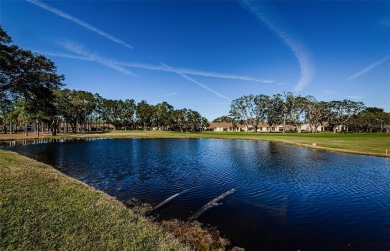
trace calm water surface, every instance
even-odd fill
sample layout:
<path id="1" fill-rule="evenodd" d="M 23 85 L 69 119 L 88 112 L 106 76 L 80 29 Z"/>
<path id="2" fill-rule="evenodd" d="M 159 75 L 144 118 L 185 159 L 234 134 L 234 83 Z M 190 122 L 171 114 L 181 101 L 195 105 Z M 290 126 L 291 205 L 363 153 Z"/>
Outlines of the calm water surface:
<path id="1" fill-rule="evenodd" d="M 199 221 L 216 227 L 236 245 L 251 250 L 390 250 L 390 159 L 319 151 L 282 144 L 257 141 L 203 139 L 100 139 L 98 140 L 81 140 L 53 143 L 29 144 L 25 146 L 6 146 L 5 148 L 52 165 L 62 172 L 106 192 L 122 201 L 126 201 L 132 197 L 137 197 L 144 201 L 155 205 L 174 194 L 190 189 L 160 208 L 157 213 L 162 219 L 177 218 L 186 219 L 212 199 L 235 187 L 236 192 L 223 199 L 222 205 L 212 208 L 199 217 Z"/>

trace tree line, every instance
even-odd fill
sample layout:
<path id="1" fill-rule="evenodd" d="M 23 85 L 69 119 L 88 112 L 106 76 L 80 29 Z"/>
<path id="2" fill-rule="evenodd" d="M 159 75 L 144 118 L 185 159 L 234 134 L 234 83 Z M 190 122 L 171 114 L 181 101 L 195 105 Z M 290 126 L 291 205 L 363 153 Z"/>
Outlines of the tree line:
<path id="1" fill-rule="evenodd" d="M 52 135 L 56 135 L 60 130 L 70 132 L 99 130 L 112 126 L 116 129 L 139 129 L 148 130 L 152 129 L 187 131 L 199 131 L 207 127 L 208 121 L 199 112 L 188 109 L 176 109 L 166 102 L 152 105 L 143 100 L 137 104 L 134 99 L 118 100 L 106 99 L 99 95 L 84 91 L 62 89 L 65 76 L 57 74 L 57 69 L 53 62 L 43 56 L 21 48 L 12 43 L 11 38 L 0 26 L 0 131 L 12 133 L 19 126 L 23 127 L 26 135 L 29 125 L 33 123 L 37 133 L 44 127 L 51 131 Z"/>
<path id="2" fill-rule="evenodd" d="M 214 120 L 214 122 L 229 122 L 235 125 L 240 124 L 253 127 L 256 133 L 260 122 L 266 122 L 270 125 L 283 125 L 283 133 L 286 129 L 286 125 L 292 125 L 297 133 L 301 133 L 303 125 L 309 125 L 310 131 L 315 133 L 320 126 L 325 122 L 335 132 L 339 130 L 354 132 L 390 132 L 390 113 L 386 113 L 383 109 L 372 107 L 365 107 L 364 103 L 347 100 L 336 100 L 328 102 L 318 101 L 312 96 L 301 96 L 289 92 L 282 94 L 277 94 L 270 96 L 262 94 L 256 95 L 246 95 L 232 101 L 229 115 L 220 117 Z"/>
<path id="3" fill-rule="evenodd" d="M 173 106 L 166 102 L 159 103 L 155 105 L 148 104 L 147 101 L 143 100 L 137 104 L 134 99 L 118 100 L 106 99 L 98 94 L 93 94 L 89 92 L 64 89 L 62 90 L 55 90 L 54 106 L 56 107 L 57 115 L 59 120 L 70 126 L 70 128 L 56 128 L 68 131 L 76 132 L 79 124 L 79 130 L 88 131 L 103 129 L 108 124 L 114 127 L 114 129 L 137 129 L 148 130 L 155 129 L 160 130 L 189 131 L 199 131 L 207 127 L 208 123 L 207 119 L 201 116 L 199 112 L 188 109 L 174 109 Z"/>

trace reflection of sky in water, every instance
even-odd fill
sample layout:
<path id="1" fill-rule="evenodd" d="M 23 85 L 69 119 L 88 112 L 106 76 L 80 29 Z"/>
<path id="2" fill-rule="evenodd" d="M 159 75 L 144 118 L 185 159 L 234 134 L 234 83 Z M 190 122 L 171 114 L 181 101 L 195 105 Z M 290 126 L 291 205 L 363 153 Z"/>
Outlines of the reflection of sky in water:
<path id="1" fill-rule="evenodd" d="M 175 194 L 190 188 L 157 210 L 160 218 L 169 218 L 176 217 L 186 219 L 209 201 L 230 189 L 235 188 L 236 192 L 222 200 L 222 205 L 210 209 L 198 219 L 202 222 L 216 226 L 237 245 L 244 247 L 248 250 L 265 249 L 307 249 L 311 250 L 344 249 L 349 244 L 358 249 L 390 249 L 390 166 L 389 159 L 383 158 L 333 153 L 314 150 L 282 144 L 257 141 L 200 139 L 142 139 L 118 140 L 107 139 L 103 140 L 80 140 L 68 142 L 37 144 L 15 147 L 5 147 L 55 166 L 61 171 L 90 185 L 105 191 L 123 201 L 135 196 L 154 205 Z"/>

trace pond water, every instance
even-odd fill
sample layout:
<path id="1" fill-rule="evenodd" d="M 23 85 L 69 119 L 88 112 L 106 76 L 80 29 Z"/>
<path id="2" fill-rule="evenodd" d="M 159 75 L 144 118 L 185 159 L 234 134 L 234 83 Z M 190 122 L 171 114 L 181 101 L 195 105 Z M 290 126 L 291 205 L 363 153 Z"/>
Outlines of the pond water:
<path id="1" fill-rule="evenodd" d="M 221 200 L 222 205 L 216 206 L 208 210 L 197 219 L 201 222 L 216 227 L 237 246 L 250 250 L 390 250 L 390 159 L 384 158 L 334 153 L 314 150 L 277 143 L 237 140 L 194 139 L 97 139 L 56 142 L 37 142 L 23 146 L 17 144 L 2 147 L 52 165 L 62 172 L 124 201 L 132 197 L 136 197 L 154 205 L 177 193 L 184 192 L 157 210 L 158 217 L 165 219 L 174 218 L 187 219 L 212 199 L 233 188 L 235 192 Z"/>

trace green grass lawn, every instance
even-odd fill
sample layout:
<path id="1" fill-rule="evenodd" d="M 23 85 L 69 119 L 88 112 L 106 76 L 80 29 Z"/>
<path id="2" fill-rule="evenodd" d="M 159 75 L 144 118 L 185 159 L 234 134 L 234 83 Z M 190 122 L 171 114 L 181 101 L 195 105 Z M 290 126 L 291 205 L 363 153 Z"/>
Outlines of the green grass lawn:
<path id="1" fill-rule="evenodd" d="M 102 192 L 97 191 L 74 179 L 68 177 L 51 167 L 11 152 L 0 150 L 0 250 L 188 250 L 188 248 L 180 244 L 178 240 L 169 233 L 165 231 L 158 225 L 126 208 L 123 204 Z"/>
<path id="2" fill-rule="evenodd" d="M 304 133 L 300 134 L 296 133 L 265 133 L 225 132 L 209 132 L 189 133 L 154 131 L 128 131 L 118 130 L 100 134 L 69 134 L 56 137 L 81 137 L 114 138 L 206 138 L 229 139 L 236 139 L 259 140 L 280 142 L 325 150 L 362 154 L 390 157 L 390 134 L 380 133 L 327 133 L 329 132 L 315 134 L 309 133 Z M 386 156 L 386 149 L 388 149 L 388 153 Z M 313 147 L 313 143 L 315 143 L 316 147 Z"/>

